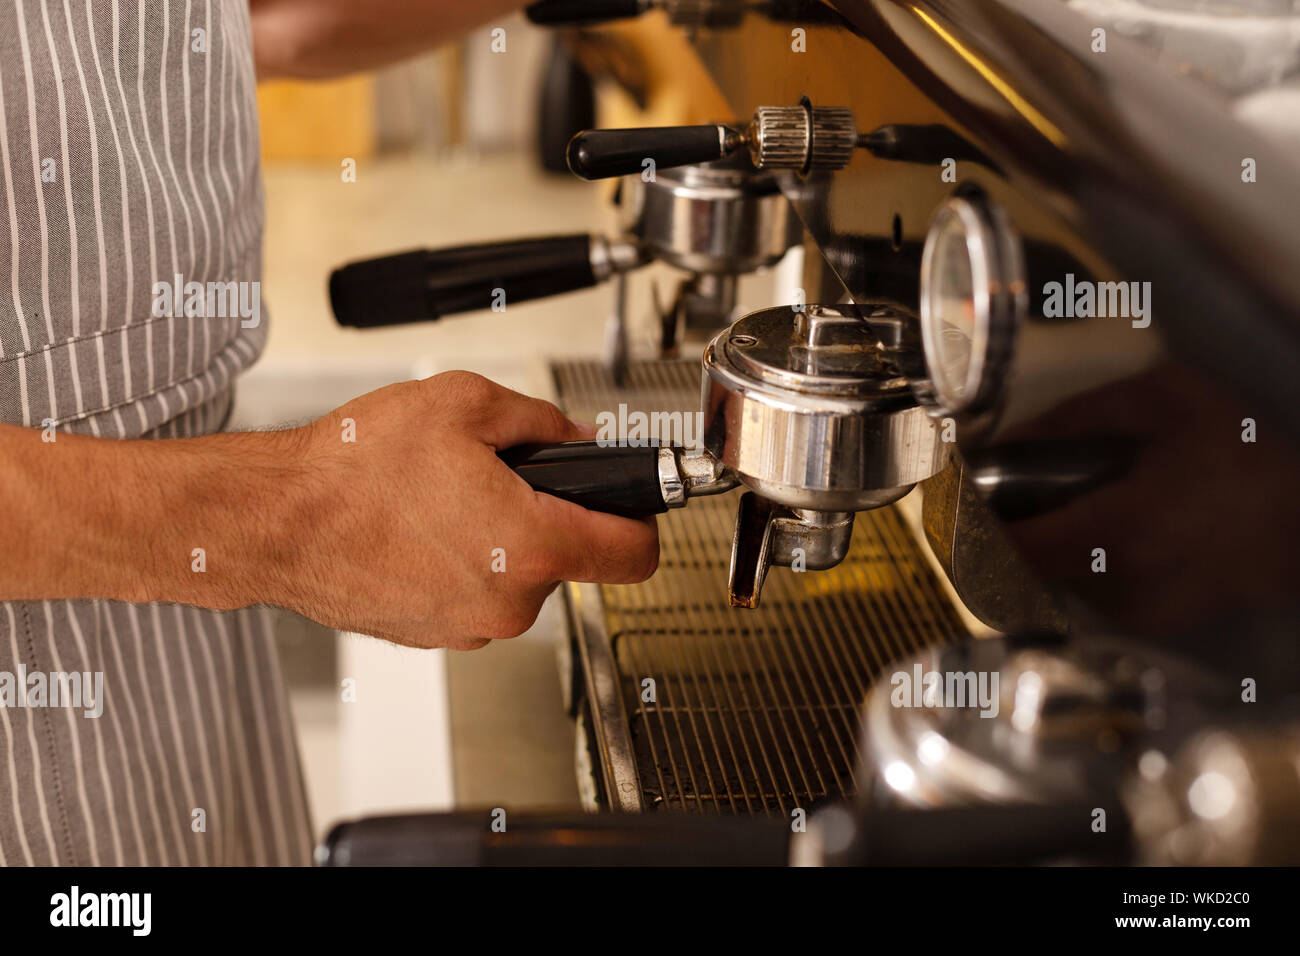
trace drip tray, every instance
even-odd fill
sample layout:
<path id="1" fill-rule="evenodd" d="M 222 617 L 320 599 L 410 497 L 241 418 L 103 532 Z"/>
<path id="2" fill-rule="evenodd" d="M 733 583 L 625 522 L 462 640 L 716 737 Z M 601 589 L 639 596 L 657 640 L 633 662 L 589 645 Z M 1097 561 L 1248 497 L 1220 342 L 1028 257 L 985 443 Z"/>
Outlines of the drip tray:
<path id="1" fill-rule="evenodd" d="M 628 586 L 570 585 L 567 592 L 587 709 L 578 725 L 588 733 L 598 808 L 789 815 L 794 808 L 810 810 L 826 799 L 853 795 L 858 787 L 858 709 L 869 687 L 890 662 L 968 633 L 910 530 L 894 506 L 858 514 L 848 557 L 834 569 L 801 573 L 778 567 L 769 571 L 759 609 L 733 609 L 727 605 L 727 574 L 738 491 L 725 495 L 698 499 L 660 518 L 661 556 L 658 573 L 646 583 Z M 698 361 L 633 362 L 624 388 L 617 387 L 598 362 L 564 361 L 552 365 L 560 404 L 573 417 L 595 422 L 600 413 L 698 412 L 701 374 Z"/>

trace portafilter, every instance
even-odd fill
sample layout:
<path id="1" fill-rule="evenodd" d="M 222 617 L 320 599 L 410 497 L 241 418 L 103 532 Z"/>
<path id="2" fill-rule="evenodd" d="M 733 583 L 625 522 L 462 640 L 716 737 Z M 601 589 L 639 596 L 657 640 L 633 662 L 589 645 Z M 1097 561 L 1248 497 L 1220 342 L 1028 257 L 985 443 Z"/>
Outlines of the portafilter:
<path id="1" fill-rule="evenodd" d="M 859 140 L 852 111 L 839 107 L 816 107 L 806 103 L 758 107 L 748 124 L 583 130 L 572 138 L 565 155 L 573 173 L 586 181 L 624 176 L 620 197 L 622 234 L 616 237 L 583 234 L 540 237 L 432 250 L 421 249 L 349 263 L 330 274 L 329 297 L 339 324 L 363 328 L 436 320 L 448 315 L 491 308 L 583 289 L 623 276 L 652 261 L 662 261 L 690 275 L 665 321 L 712 331 L 732 320 L 737 277 L 774 265 L 800 239 L 801 225 L 782 193 L 780 175 L 840 169 L 848 163 Z M 672 349 L 679 329 L 664 328 L 665 351 Z"/>
<path id="2" fill-rule="evenodd" d="M 713 338 L 704 352 L 702 384 L 703 448 L 689 451 L 677 446 L 628 447 L 615 443 L 585 442 L 511 448 L 501 455 L 532 487 L 593 509 L 629 516 L 645 516 L 684 506 L 692 497 L 723 492 L 742 484 L 748 489 L 740 499 L 730 563 L 729 596 L 732 606 L 756 607 L 769 565 L 818 570 L 836 566 L 848 551 L 855 512 L 891 504 L 945 465 L 948 451 L 936 424 L 918 402 L 865 321 L 851 310 L 821 305 L 772 307 L 745 316 Z"/>

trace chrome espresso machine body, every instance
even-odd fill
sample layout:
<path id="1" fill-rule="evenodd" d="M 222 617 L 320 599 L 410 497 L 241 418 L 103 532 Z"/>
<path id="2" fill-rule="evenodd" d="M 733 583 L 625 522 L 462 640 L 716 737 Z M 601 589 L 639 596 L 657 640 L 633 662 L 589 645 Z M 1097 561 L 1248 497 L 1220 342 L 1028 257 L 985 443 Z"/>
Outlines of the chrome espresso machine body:
<path id="1" fill-rule="evenodd" d="M 1296 863 L 1300 802 L 1300 607 L 1292 561 L 1300 531 L 1300 271 L 1300 169 L 1253 101 L 1296 64 L 1232 78 L 1203 63 L 1165 63 L 1192 50 L 1159 19 L 1139 31 L 1095 2 L 837 0 L 833 2 L 537 4 L 534 20 L 573 25 L 664 8 L 684 28 L 740 124 L 584 132 L 570 144 L 569 165 L 582 177 L 639 174 L 651 160 L 659 180 L 631 202 L 630 238 L 571 247 L 570 288 L 658 257 L 688 270 L 703 295 L 665 324 L 663 360 L 554 363 L 558 398 L 572 414 L 589 416 L 618 402 L 703 414 L 702 448 L 521 448 L 503 455 L 534 487 L 623 514 L 664 512 L 662 570 L 644 586 L 567 588 L 572 636 L 563 670 L 589 809 L 620 812 L 537 822 L 521 843 L 506 845 L 474 818 L 405 817 L 342 826 L 327 845 L 331 863 L 392 859 L 394 841 L 416 841 L 426 861 L 472 845 L 462 862 L 987 862 Z M 803 232 L 806 297 L 735 318 L 727 278 L 772 264 Z M 682 190 L 712 177 L 743 193 L 737 212 L 679 214 Z M 673 358 L 682 329 L 712 326 L 701 364 Z M 722 257 L 678 254 L 704 235 L 729 238 Z M 911 518 L 895 503 L 916 486 L 922 503 Z M 342 320 L 348 293 L 331 288 Z"/>

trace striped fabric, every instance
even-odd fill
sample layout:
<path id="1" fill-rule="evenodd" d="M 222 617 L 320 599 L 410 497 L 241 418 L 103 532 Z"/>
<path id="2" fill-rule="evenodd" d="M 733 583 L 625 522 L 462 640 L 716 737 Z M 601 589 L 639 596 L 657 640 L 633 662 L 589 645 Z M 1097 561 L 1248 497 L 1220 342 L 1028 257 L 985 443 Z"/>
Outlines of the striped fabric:
<path id="1" fill-rule="evenodd" d="M 266 321 L 156 315 L 155 282 L 259 282 L 263 213 L 250 26 L 246 0 L 6 0 L 0 7 L 0 422 L 112 437 L 189 437 L 221 429 L 231 406 L 233 380 L 262 350 Z M 133 606 L 104 600 L 0 604 L 0 673 L 103 672 L 104 712 L 98 719 L 69 708 L 0 706 L 0 864 L 283 864 L 309 861 L 310 830 L 295 746 L 266 611 L 223 613 L 166 605 Z"/>

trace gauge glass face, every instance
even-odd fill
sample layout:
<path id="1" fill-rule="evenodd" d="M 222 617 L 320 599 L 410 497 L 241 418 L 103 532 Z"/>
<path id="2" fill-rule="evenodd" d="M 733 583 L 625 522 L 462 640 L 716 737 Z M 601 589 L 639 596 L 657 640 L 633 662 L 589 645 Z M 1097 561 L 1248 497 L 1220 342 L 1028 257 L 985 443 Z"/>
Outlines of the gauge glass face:
<path id="1" fill-rule="evenodd" d="M 926 258 L 928 267 L 924 272 L 922 299 L 923 338 L 927 364 L 938 398 L 954 410 L 971 401 L 978 386 L 983 357 L 982 312 L 987 306 L 987 281 L 981 271 L 985 265 L 977 260 L 978 242 L 973 243 L 968 218 L 947 207 L 938 217 L 927 240 Z"/>

